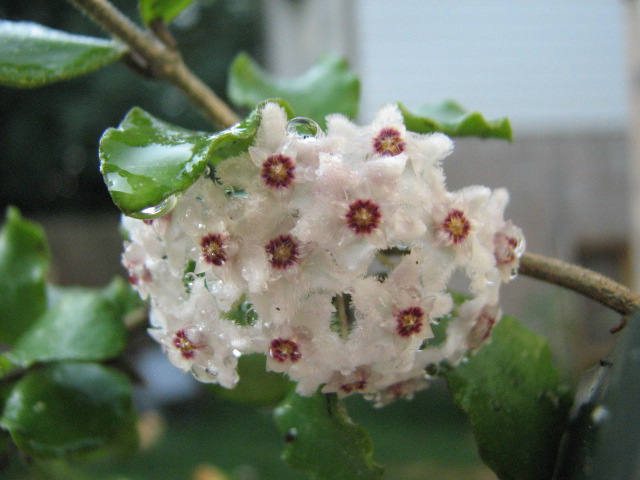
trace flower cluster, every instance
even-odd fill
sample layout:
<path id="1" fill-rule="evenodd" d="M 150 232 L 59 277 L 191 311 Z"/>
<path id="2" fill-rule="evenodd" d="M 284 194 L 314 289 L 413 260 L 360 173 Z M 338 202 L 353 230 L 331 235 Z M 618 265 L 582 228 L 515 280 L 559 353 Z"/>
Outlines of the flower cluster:
<path id="1" fill-rule="evenodd" d="M 152 336 L 163 345 L 174 365 L 192 372 L 198 379 L 232 388 L 238 380 L 237 361 L 242 354 L 263 353 L 269 370 L 285 373 L 297 383 L 298 394 L 309 395 L 319 389 L 343 396 L 359 391 L 381 404 L 410 394 L 426 385 L 425 367 L 446 360 L 453 364 L 487 340 L 500 315 L 498 296 L 500 284 L 514 277 L 525 244 L 520 230 L 502 217 L 508 198 L 505 190 L 474 186 L 451 192 L 447 190 L 440 161 L 452 151 L 452 141 L 443 134 L 420 135 L 407 131 L 395 105 L 382 108 L 370 126 L 358 127 L 341 115 L 328 116 L 326 134 L 308 119 L 287 120 L 284 110 L 272 103 L 265 105 L 254 145 L 245 154 L 223 161 L 184 192 L 171 213 L 153 220 L 123 219 L 129 237 L 123 258 L 132 282 L 143 297 L 150 296 Z M 468 300 L 457 307 L 447 289 L 453 275 L 468 279 Z M 434 339 L 433 326 L 446 330 L 446 339 Z M 300 126 L 317 130 L 314 136 L 302 134 Z"/>

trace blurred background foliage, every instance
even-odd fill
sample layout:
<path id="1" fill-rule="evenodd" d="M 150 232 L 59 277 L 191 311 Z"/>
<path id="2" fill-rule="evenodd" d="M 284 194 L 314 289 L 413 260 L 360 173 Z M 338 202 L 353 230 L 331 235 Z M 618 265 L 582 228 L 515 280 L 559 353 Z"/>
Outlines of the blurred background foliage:
<path id="1" fill-rule="evenodd" d="M 0 87 L 0 204 L 3 211 L 9 203 L 18 206 L 22 212 L 44 214 L 63 211 L 115 210 L 98 170 L 98 139 L 106 128 L 118 125 L 128 110 L 136 105 L 169 122 L 197 130 L 211 130 L 210 124 L 192 109 L 185 98 L 173 88 L 138 76 L 122 64 L 118 63 L 90 75 L 62 83 L 32 90 L 22 90 Z M 202 0 L 196 2 L 175 21 L 171 27 L 187 64 L 209 85 L 224 98 L 228 66 L 239 51 L 247 51 L 255 58 L 261 59 L 261 14 L 259 0 Z M 64 0 L 41 1 L 5 0 L 0 5 L 0 18 L 16 21 L 31 21 L 68 32 L 103 37 L 108 36 Z M 140 23 L 136 2 L 120 0 L 113 3 L 130 17 Z"/>

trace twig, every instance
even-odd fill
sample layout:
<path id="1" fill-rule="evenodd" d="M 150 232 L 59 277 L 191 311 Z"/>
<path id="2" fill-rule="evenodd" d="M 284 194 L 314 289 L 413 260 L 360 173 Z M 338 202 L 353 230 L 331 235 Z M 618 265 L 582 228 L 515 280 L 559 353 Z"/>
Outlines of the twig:
<path id="1" fill-rule="evenodd" d="M 230 127 L 239 121 L 238 116 L 207 86 L 186 67 L 178 51 L 165 43 L 150 33 L 142 30 L 133 23 L 107 0 L 67 0 L 72 4 L 85 13 L 104 29 L 126 44 L 133 53 L 144 60 L 153 76 L 159 79 L 167 81 L 181 90 L 198 109 L 202 113 L 215 124 L 225 127 Z"/>
<path id="2" fill-rule="evenodd" d="M 521 259 L 519 273 L 567 288 L 593 299 L 623 315 L 628 315 L 640 307 L 640 296 L 636 294 L 624 286 L 599 273 L 559 260 L 532 253 L 525 253 Z M 624 318 L 620 325 L 611 330 L 613 334 L 623 328 L 626 320 Z"/>

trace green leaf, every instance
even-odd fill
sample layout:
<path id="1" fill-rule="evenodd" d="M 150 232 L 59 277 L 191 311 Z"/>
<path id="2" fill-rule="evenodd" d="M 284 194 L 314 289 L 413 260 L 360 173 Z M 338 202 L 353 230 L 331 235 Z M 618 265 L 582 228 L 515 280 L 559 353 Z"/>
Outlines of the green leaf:
<path id="1" fill-rule="evenodd" d="M 39 87 L 51 83 L 72 78 L 95 71 L 120 59 L 126 51 L 126 47 L 119 42 L 91 37 L 71 34 L 29 22 L 15 22 L 0 20 L 0 85 L 23 88 Z"/>
<path id="2" fill-rule="evenodd" d="M 61 363 L 49 365 L 45 369 L 33 370 L 17 383 L 7 400 L 0 425 L 9 431 L 15 444 L 27 455 L 38 457 L 57 457 L 88 453 L 100 447 L 109 447 L 115 449 L 130 449 L 137 438 L 132 407 L 131 386 L 125 376 L 109 368 L 96 364 Z"/>
<path id="3" fill-rule="evenodd" d="M 25 367 L 37 362 L 46 362 L 62 360 L 97 361 L 111 358 L 121 353 L 126 345 L 127 333 L 123 317 L 135 306 L 130 299 L 130 289 L 122 279 L 117 279 L 108 287 L 102 290 L 79 288 L 61 289 L 56 303 L 19 339 L 14 348 L 7 356 L 15 363 Z"/>
<path id="4" fill-rule="evenodd" d="M 312 118 L 324 128 L 324 117 L 331 113 L 341 113 L 352 119 L 357 115 L 360 90 L 360 84 L 357 75 L 350 71 L 345 60 L 331 56 L 324 57 L 320 62 L 298 78 L 280 79 L 274 78 L 262 69 L 247 54 L 241 54 L 236 57 L 229 71 L 228 95 L 236 105 L 253 108 L 266 98 L 282 98 L 288 101 L 297 115 Z"/>
<path id="5" fill-rule="evenodd" d="M 351 421 L 342 402 L 338 400 L 335 394 L 325 395 L 318 393 L 311 397 L 303 397 L 292 392 L 274 412 L 275 419 L 284 435 L 286 447 L 282 457 L 293 467 L 308 472 L 313 479 L 322 480 L 349 480 L 380 479 L 382 475 L 382 469 L 373 461 L 373 448 L 368 432 Z"/>
<path id="6" fill-rule="evenodd" d="M 490 341 L 475 355 L 446 373 L 446 377 L 455 400 L 469 416 L 481 457 L 497 474 L 501 480 L 537 480 L 552 477 L 561 437 L 567 425 L 571 399 L 566 388 L 561 385 L 556 371 L 552 363 L 550 350 L 544 338 L 527 329 L 512 318 L 504 317 L 495 327 Z"/>
<path id="7" fill-rule="evenodd" d="M 193 0 L 139 0 L 139 7 L 142 19 L 146 26 L 157 19 L 161 19 L 163 22 L 168 23 L 172 20 L 183 10 L 191 4 Z"/>
<path id="8" fill-rule="evenodd" d="M 263 102 L 246 119 L 234 126 L 214 134 L 190 131 L 161 121 L 139 108 L 132 108 L 118 128 L 110 128 L 103 135 L 100 142 L 101 171 L 114 202 L 126 215 L 138 218 L 151 218 L 167 212 L 174 206 L 178 195 L 194 183 L 204 172 L 207 164 L 215 166 L 218 162 L 246 151 L 253 142 L 261 120 Z M 272 100 L 281 105 L 290 114 L 290 107 L 283 100 Z"/>
<path id="9" fill-rule="evenodd" d="M 43 229 L 38 225 L 22 218 L 18 210 L 14 208 L 8 208 L 5 223 L 0 233 L 0 294 L 2 298 L 0 305 L 0 342 L 12 346 L 20 336 L 46 309 L 46 277 L 50 262 L 49 250 Z"/>
<path id="10" fill-rule="evenodd" d="M 399 103 L 398 107 L 402 113 L 407 129 L 419 133 L 442 132 L 453 137 L 462 137 L 471 136 L 483 138 L 494 138 L 512 141 L 512 129 L 508 119 L 504 118 L 488 121 L 479 112 L 468 112 L 455 101 L 445 101 L 436 105 L 427 105 L 419 108 L 414 112 L 409 111 L 403 104 Z"/>
<path id="11" fill-rule="evenodd" d="M 227 389 L 218 385 L 211 385 L 213 389 L 219 397 L 235 402 L 256 407 L 273 406 L 282 401 L 292 389 L 293 384 L 284 375 L 266 370 L 266 357 L 261 354 L 242 355 L 238 362 L 238 371 L 240 379 L 237 385 L 232 389 Z"/>
<path id="12" fill-rule="evenodd" d="M 254 309 L 252 304 L 246 300 L 246 295 L 243 295 L 234 303 L 229 311 L 223 313 L 222 317 L 233 321 L 240 326 L 250 326 L 254 325 L 258 318 L 258 316 Z"/>
<path id="13" fill-rule="evenodd" d="M 147 218 L 163 208 L 163 202 L 171 203 L 170 197 L 187 189 L 205 170 L 213 138 L 206 134 L 188 130 L 163 122 L 139 108 L 133 108 L 126 116 L 118 128 L 109 128 L 103 135 L 100 141 L 101 170 L 114 202 L 125 214 L 138 218 Z"/>
<path id="14" fill-rule="evenodd" d="M 210 153 L 210 164 L 215 166 L 219 162 L 228 158 L 236 156 L 246 151 L 254 142 L 256 134 L 261 122 L 262 116 L 262 109 L 268 103 L 276 103 L 283 107 L 289 119 L 294 116 L 292 108 L 286 100 L 276 98 L 274 99 L 269 99 L 259 103 L 249 115 L 239 123 L 232 127 L 214 135 L 212 147 Z"/>

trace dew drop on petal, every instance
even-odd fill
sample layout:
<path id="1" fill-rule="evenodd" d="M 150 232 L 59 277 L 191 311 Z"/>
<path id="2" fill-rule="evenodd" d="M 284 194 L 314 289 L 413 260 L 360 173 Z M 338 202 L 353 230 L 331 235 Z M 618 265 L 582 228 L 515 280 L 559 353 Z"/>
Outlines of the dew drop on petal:
<path id="1" fill-rule="evenodd" d="M 319 137 L 324 134 L 318 124 L 312 119 L 305 117 L 295 117 L 288 122 L 286 128 L 288 133 L 300 137 L 304 139 L 314 137 Z"/>
<path id="2" fill-rule="evenodd" d="M 145 220 L 158 218 L 166 215 L 172 211 L 179 201 L 180 195 L 175 194 L 168 197 L 163 201 L 157 205 L 149 207 L 147 207 L 136 213 L 131 215 L 132 217 Z"/>
<path id="3" fill-rule="evenodd" d="M 210 364 L 205 366 L 197 364 L 193 364 L 191 368 L 191 372 L 196 379 L 204 383 L 212 383 L 217 382 L 217 378 L 219 373 L 217 369 Z"/>

